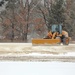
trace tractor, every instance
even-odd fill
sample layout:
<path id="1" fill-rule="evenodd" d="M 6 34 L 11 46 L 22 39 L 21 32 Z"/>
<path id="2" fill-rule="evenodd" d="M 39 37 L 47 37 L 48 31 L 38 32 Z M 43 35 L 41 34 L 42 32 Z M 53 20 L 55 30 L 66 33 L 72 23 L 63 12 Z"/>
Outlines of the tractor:
<path id="1" fill-rule="evenodd" d="M 71 39 L 68 34 L 68 32 L 63 30 L 62 25 L 62 24 L 57 25 L 55 24 L 51 26 L 51 31 L 49 31 L 47 35 L 45 35 L 47 36 L 41 39 L 32 39 L 32 44 L 34 45 L 38 45 L 42 44 L 42 45 L 46 44 L 51 45 L 55 44 L 59 44 L 63 43 L 63 45 L 69 45 L 69 42 Z"/>

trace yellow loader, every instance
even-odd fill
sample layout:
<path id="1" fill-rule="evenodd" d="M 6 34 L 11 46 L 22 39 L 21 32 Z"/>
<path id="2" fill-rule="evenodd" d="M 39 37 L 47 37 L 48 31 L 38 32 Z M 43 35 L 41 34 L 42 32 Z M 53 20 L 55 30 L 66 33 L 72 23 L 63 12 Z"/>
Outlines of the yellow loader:
<path id="1" fill-rule="evenodd" d="M 63 45 L 68 45 L 70 40 L 71 40 L 71 39 L 68 34 L 69 33 L 63 30 L 62 29 L 62 25 L 52 25 L 51 30 L 52 31 L 49 31 L 46 37 L 41 39 L 32 39 L 32 44 L 35 45 L 46 45 L 44 44 L 51 45 L 59 44 L 63 43 Z"/>

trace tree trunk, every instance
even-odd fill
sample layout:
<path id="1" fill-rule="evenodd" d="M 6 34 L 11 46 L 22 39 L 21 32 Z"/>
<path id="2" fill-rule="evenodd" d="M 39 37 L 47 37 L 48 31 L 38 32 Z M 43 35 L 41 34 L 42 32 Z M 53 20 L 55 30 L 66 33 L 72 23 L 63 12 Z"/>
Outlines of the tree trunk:
<path id="1" fill-rule="evenodd" d="M 27 23 L 25 27 L 26 31 L 24 31 L 24 39 L 27 43 L 27 41 L 28 29 L 29 23 L 28 25 L 29 20 L 29 16 L 30 10 L 29 2 L 27 2 L 27 9 L 28 7 L 27 12 L 27 16 L 26 21 Z"/>
<path id="2" fill-rule="evenodd" d="M 13 42 L 14 38 L 14 24 L 12 24 L 12 28 L 11 37 L 11 42 Z"/>

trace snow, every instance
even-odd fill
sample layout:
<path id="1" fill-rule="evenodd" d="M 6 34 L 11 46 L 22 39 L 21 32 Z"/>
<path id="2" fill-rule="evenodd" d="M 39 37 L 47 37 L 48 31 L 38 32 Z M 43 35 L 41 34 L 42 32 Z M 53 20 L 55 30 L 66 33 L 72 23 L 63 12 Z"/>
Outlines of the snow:
<path id="1" fill-rule="evenodd" d="M 71 44 L 68 46 L 62 46 L 64 45 L 58 46 L 34 46 L 30 43 L 0 43 L 0 52 L 3 52 L 4 51 L 9 53 L 0 54 L 0 56 L 58 56 L 56 57 L 63 56 L 75 56 L 75 44 Z M 52 53 L 40 53 L 43 52 L 48 52 L 46 51 L 50 52 Z M 26 54 L 25 52 L 30 52 Z M 57 52 L 55 55 L 54 52 Z M 17 55 L 16 53 L 17 51 Z M 57 55 L 57 53 L 58 53 L 58 54 Z"/>
<path id="2" fill-rule="evenodd" d="M 45 57 L 51 56 L 60 57 L 58 56 L 63 57 L 67 56 L 65 57 L 71 56 L 75 56 L 75 52 L 73 53 L 72 51 L 72 53 L 60 54 L 56 55 L 52 54 L 46 54 L 34 53 L 24 54 L 26 53 L 15 54 L 11 53 L 5 54 L 0 55 L 1 56 L 29 56 L 38 57 L 42 57 L 47 56 Z"/>
<path id="3" fill-rule="evenodd" d="M 72 53 L 60 54 L 56 55 L 52 54 L 44 54 L 36 53 L 32 53 L 25 55 L 21 55 L 24 56 L 59 56 L 57 57 L 62 56 L 75 56 L 75 52 L 72 52 Z"/>
<path id="4" fill-rule="evenodd" d="M 75 75 L 75 63 L 71 63 L 67 62 L 68 63 L 60 62 L 0 62 L 0 75 Z"/>

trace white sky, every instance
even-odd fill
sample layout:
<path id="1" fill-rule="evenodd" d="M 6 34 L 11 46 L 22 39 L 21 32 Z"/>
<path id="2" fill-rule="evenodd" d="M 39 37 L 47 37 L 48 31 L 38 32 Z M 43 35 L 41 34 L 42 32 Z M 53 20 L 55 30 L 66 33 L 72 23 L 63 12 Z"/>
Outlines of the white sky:
<path id="1" fill-rule="evenodd" d="M 68 63 L 64 62 L 66 63 L 58 62 L 0 62 L 0 75 L 75 75 L 75 63 Z"/>

